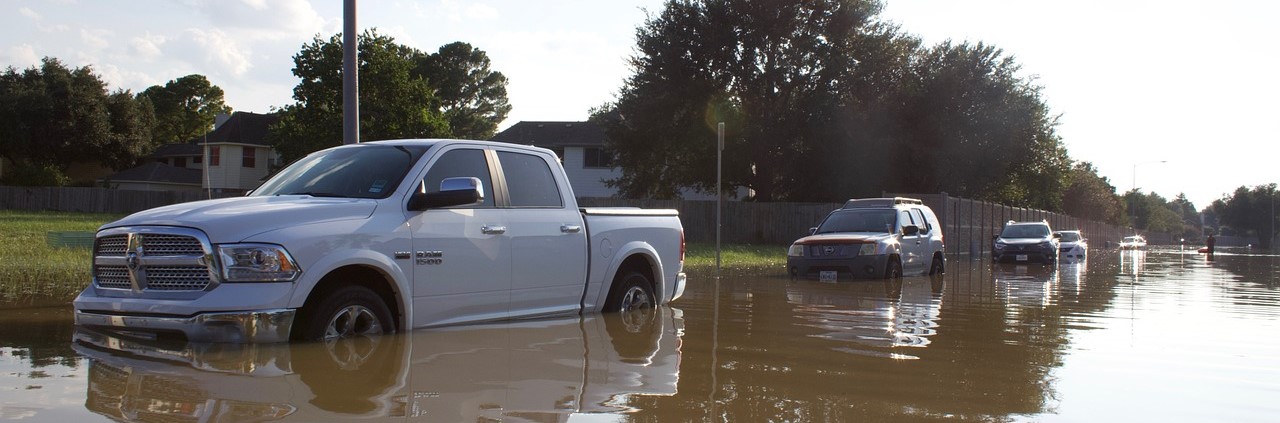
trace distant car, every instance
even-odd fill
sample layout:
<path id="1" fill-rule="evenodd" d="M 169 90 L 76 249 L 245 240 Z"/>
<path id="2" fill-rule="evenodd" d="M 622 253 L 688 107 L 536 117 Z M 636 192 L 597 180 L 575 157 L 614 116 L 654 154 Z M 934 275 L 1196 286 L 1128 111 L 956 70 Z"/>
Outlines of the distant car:
<path id="1" fill-rule="evenodd" d="M 1054 233 L 1058 235 L 1060 244 L 1060 258 L 1071 260 L 1083 260 L 1087 258 L 1087 251 L 1088 247 L 1087 240 L 1079 230 L 1067 230 L 1065 231 L 1058 231 Z"/>
<path id="2" fill-rule="evenodd" d="M 816 277 L 833 280 L 838 277 L 871 278 L 895 278 L 907 274 L 939 274 L 945 271 L 945 258 L 942 228 L 934 212 L 919 199 L 896 197 L 894 198 L 849 199 L 843 207 L 829 213 L 817 227 L 810 229 L 810 235 L 797 240 L 788 248 L 787 269 L 793 277 Z"/>
<path id="3" fill-rule="evenodd" d="M 1047 221 L 1033 222 L 1018 222 L 1010 221 L 1005 225 L 1000 234 L 993 239 L 992 252 L 993 261 L 999 263 L 1009 262 L 1020 263 L 1037 262 L 1052 265 L 1057 264 L 1060 248 L 1059 235 L 1053 232 Z"/>
<path id="4" fill-rule="evenodd" d="M 1139 235 L 1125 236 L 1119 244 L 1119 248 L 1122 250 L 1137 250 L 1144 249 L 1147 245 L 1145 238 Z"/>

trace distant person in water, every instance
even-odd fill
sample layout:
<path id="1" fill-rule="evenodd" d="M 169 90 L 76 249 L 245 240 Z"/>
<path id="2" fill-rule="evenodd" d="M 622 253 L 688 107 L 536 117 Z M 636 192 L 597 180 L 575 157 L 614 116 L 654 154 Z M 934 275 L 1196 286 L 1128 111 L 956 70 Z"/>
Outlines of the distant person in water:
<path id="1" fill-rule="evenodd" d="M 1213 256 L 1215 247 L 1216 240 L 1213 234 L 1211 233 L 1207 236 L 1206 242 L 1207 254 L 1210 258 Z"/>

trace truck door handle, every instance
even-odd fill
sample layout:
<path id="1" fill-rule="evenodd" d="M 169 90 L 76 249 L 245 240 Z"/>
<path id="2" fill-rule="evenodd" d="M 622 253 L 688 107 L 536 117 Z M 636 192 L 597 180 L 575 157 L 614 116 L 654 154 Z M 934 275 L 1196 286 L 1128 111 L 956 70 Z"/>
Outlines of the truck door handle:
<path id="1" fill-rule="evenodd" d="M 564 233 L 577 233 L 581 231 L 581 227 L 578 225 L 566 225 L 561 225 L 560 230 Z"/>
<path id="2" fill-rule="evenodd" d="M 506 232 L 507 228 L 504 226 L 494 226 L 486 225 L 482 227 L 482 233 L 487 234 L 502 234 Z"/>

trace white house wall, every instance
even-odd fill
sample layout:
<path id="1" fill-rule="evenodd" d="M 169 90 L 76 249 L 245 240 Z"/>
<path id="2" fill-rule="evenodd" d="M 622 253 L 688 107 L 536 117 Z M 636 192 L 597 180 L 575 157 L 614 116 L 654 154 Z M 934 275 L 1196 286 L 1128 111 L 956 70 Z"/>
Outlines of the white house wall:
<path id="1" fill-rule="evenodd" d="M 612 197 L 617 191 L 605 185 L 603 180 L 618 178 L 622 172 L 616 168 L 584 168 L 584 147 L 564 147 L 564 165 L 567 175 L 576 197 Z"/>

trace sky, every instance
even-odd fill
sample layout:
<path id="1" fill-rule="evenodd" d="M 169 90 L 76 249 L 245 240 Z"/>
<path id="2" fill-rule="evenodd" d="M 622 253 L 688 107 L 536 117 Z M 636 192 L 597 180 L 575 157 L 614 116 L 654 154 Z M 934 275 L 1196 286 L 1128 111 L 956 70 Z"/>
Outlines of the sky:
<path id="1" fill-rule="evenodd" d="M 994 44 L 1021 64 L 1023 76 L 1041 86 L 1043 99 L 1060 119 L 1057 129 L 1073 160 L 1091 162 L 1121 193 L 1135 188 L 1171 199 L 1183 192 L 1200 209 L 1238 187 L 1280 182 L 1277 132 L 1280 92 L 1280 26 L 1272 22 L 1280 13 L 1280 2 L 1245 0 L 1195 1 L 1077 0 L 886 0 L 880 19 L 895 23 L 930 45 L 948 41 Z M 318 35 L 326 39 L 342 29 L 342 0 L 7 0 L 0 2 L 0 67 L 28 68 L 52 56 L 73 67 L 89 65 L 111 88 L 138 91 L 190 74 L 202 74 L 225 91 L 226 103 L 235 110 L 265 113 L 293 102 L 292 55 Z M 494 69 L 508 76 L 508 96 L 513 108 L 500 130 L 522 120 L 585 121 L 590 109 L 612 101 L 630 72 L 626 62 L 634 52 L 635 28 L 662 9 L 662 0 L 366 0 L 358 4 L 358 27 L 375 28 L 399 42 L 430 53 L 453 41 L 465 41 L 489 54 Z"/>

